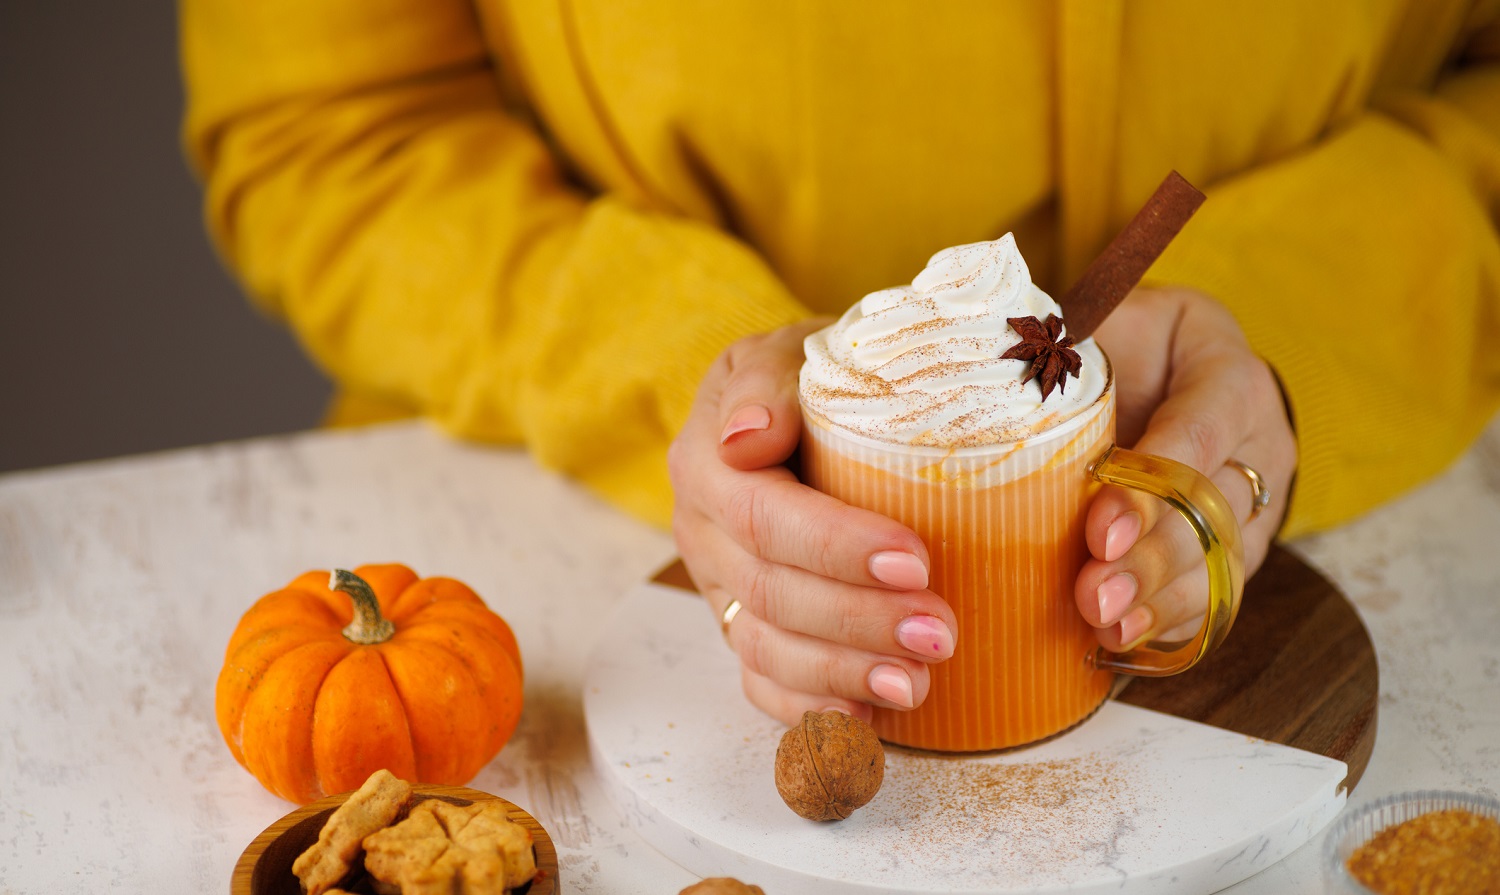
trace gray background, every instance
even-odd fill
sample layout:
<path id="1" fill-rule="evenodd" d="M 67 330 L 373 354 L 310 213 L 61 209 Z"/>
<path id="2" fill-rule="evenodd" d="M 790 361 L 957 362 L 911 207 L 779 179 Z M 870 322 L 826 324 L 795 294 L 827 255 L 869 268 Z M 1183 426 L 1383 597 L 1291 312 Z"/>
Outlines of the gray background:
<path id="1" fill-rule="evenodd" d="M 167 0 L 0 0 L 0 472 L 313 427 L 325 406 L 330 389 L 284 329 L 256 313 L 216 259 L 201 224 L 200 191 L 187 168 L 178 138 L 183 96 L 177 58 L 175 4 Z"/>

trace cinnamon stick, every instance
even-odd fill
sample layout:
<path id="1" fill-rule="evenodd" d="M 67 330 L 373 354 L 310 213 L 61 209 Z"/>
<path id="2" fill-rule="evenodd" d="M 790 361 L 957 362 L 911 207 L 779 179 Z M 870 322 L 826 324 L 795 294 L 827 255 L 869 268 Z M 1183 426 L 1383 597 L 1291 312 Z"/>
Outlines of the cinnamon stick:
<path id="1" fill-rule="evenodd" d="M 1087 338 L 1139 282 L 1149 268 L 1204 201 L 1205 196 L 1174 170 L 1170 172 L 1143 207 L 1059 300 L 1067 333 L 1077 342 Z"/>

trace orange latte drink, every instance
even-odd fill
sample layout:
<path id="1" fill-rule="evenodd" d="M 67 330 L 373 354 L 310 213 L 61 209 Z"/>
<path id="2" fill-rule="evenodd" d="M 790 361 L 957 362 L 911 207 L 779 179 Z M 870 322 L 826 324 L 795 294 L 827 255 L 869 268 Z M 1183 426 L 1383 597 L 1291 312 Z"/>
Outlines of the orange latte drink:
<path id="1" fill-rule="evenodd" d="M 1034 742 L 1071 727 L 1092 713 L 1107 696 L 1114 676 L 1091 662 L 1098 641 L 1073 602 L 1074 583 L 1087 557 L 1083 528 L 1089 498 L 1098 488 L 1086 467 L 1113 443 L 1113 402 L 1107 393 L 1086 412 L 1032 439 L 974 447 L 898 449 L 840 431 L 813 414 L 805 414 L 802 474 L 807 484 L 847 502 L 891 517 L 913 529 L 930 549 L 930 587 L 953 607 L 959 634 L 953 657 L 932 668 L 928 697 L 915 711 L 875 710 L 872 724 L 883 740 L 922 748 L 952 751 L 990 750 Z"/>
<path id="2" fill-rule="evenodd" d="M 943 250 L 909 285 L 867 295 L 835 324 L 808 337 L 799 387 L 804 426 L 801 472 L 804 482 L 849 504 L 882 513 L 912 528 L 929 548 L 931 590 L 949 603 L 957 618 L 957 643 L 951 659 L 932 666 L 929 695 L 914 711 L 875 708 L 873 726 L 887 742 L 944 752 L 994 750 L 1035 742 L 1070 728 L 1094 712 L 1110 692 L 1114 668 L 1142 673 L 1173 673 L 1189 666 L 1226 630 L 1239 596 L 1235 587 L 1214 590 L 1223 605 L 1212 605 L 1191 658 L 1102 654 L 1074 599 L 1075 582 L 1087 557 L 1084 517 L 1101 480 L 1166 493 L 1132 477 L 1157 475 L 1168 461 L 1114 449 L 1115 395 L 1108 361 L 1091 339 L 1073 346 L 1052 299 L 1035 286 L 1010 234 L 999 240 Z M 1200 498 L 1208 481 L 1180 466 L 1164 476 Z M 1217 504 L 1206 514 L 1233 531 L 1231 546 L 1237 549 L 1237 526 Z M 1216 582 L 1235 571 L 1226 565 Z"/>

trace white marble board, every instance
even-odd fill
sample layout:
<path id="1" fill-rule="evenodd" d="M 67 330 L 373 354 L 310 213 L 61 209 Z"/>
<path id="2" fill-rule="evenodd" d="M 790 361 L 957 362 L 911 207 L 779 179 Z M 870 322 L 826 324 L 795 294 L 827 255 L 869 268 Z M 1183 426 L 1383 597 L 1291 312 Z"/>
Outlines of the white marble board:
<path id="1" fill-rule="evenodd" d="M 1342 761 L 1113 701 L 1077 729 L 1043 744 L 1006 753 L 959 759 L 888 747 L 885 785 L 873 801 L 845 822 L 819 823 L 802 820 L 783 805 L 774 787 L 773 758 L 784 728 L 739 697 L 738 665 L 699 598 L 668 587 L 644 584 L 626 596 L 589 659 L 583 703 L 595 773 L 625 821 L 661 852 L 696 875 L 730 875 L 775 892 L 866 893 L 1209 893 L 1234 884 L 1279 861 L 1320 831 L 1344 805 Z"/>

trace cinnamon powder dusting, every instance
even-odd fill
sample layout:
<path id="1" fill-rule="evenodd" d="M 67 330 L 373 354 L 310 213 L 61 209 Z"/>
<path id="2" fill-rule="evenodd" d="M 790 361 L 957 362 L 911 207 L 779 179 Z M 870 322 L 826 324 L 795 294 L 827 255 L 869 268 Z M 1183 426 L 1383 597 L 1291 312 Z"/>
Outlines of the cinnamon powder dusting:
<path id="1" fill-rule="evenodd" d="M 956 321 L 952 318 L 935 317 L 918 321 L 886 335 L 870 340 L 866 345 L 880 347 L 892 345 L 903 345 L 921 335 L 932 332 L 937 332 L 953 327 Z M 925 303 L 936 311 L 936 305 L 928 299 Z"/>
<path id="2" fill-rule="evenodd" d="M 1075 865 L 1081 853 L 1107 865 L 1119 854 L 1119 840 L 1134 829 L 1135 804 L 1126 782 L 1128 774 L 1116 761 L 1098 755 L 1016 764 L 978 763 L 969 758 L 942 756 L 889 748 L 886 785 L 880 797 L 895 821 L 904 826 L 893 859 L 919 860 L 940 844 L 946 849 L 969 846 L 985 849 L 986 854 L 1033 874 Z"/>

